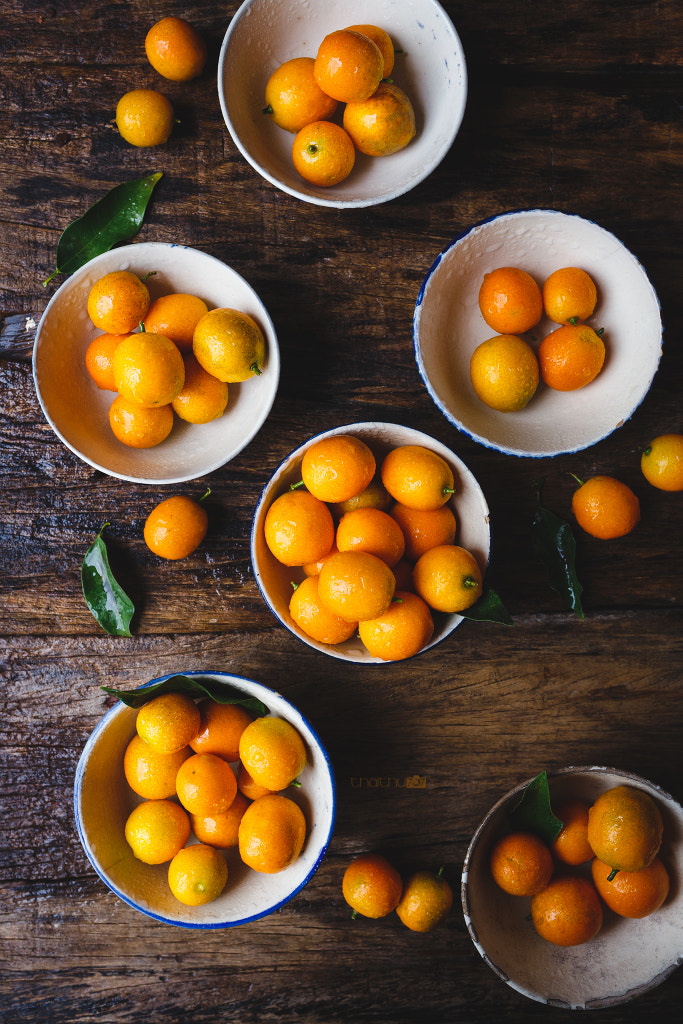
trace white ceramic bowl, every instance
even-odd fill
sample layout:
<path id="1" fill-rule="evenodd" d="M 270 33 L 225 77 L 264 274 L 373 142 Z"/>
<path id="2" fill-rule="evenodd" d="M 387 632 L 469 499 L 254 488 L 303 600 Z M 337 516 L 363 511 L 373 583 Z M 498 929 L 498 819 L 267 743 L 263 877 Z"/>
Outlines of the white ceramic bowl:
<path id="1" fill-rule="evenodd" d="M 166 243 L 140 243 L 116 248 L 99 256 L 74 273 L 59 288 L 47 306 L 38 325 L 33 354 L 33 371 L 37 395 L 48 423 L 66 446 L 83 461 L 111 476 L 138 483 L 170 484 L 206 476 L 236 456 L 255 436 L 270 412 L 278 388 L 280 363 L 277 338 L 270 316 L 255 291 L 238 273 L 214 257 L 186 246 Z M 92 285 L 105 274 L 116 270 L 129 270 L 140 275 L 156 272 L 147 282 L 152 300 L 171 291 L 198 295 L 211 307 L 235 307 L 253 316 L 266 337 L 267 353 L 262 375 L 243 383 L 229 385 L 229 404 L 223 416 L 207 424 L 193 425 L 176 418 L 169 438 L 154 448 L 135 450 L 118 441 L 109 427 L 108 411 L 115 394 L 98 389 L 85 368 L 85 352 L 92 339 L 102 332 L 94 327 L 87 314 L 87 298 Z"/>
<path id="2" fill-rule="evenodd" d="M 421 286 L 414 313 L 413 334 L 417 367 L 435 403 L 452 424 L 483 445 L 514 455 L 544 457 L 581 450 L 608 436 L 631 416 L 648 391 L 661 358 L 662 330 L 658 299 L 642 266 L 615 236 L 594 223 L 577 216 L 549 210 L 528 210 L 502 214 L 471 227 L 457 238 L 438 256 Z M 479 344 L 496 333 L 484 321 L 478 306 L 478 293 L 484 274 L 504 265 L 525 268 L 541 285 L 554 270 L 567 266 L 579 266 L 594 278 L 598 291 L 598 304 L 589 324 L 604 328 L 607 356 L 603 370 L 591 384 L 575 392 L 556 392 L 542 384 L 525 410 L 505 414 L 489 408 L 477 398 L 470 381 L 469 368 L 471 354 Z M 531 333 L 538 341 L 557 326 L 545 319 Z"/>
<path id="3" fill-rule="evenodd" d="M 490 850 L 499 836 L 509 829 L 508 814 L 531 779 L 515 787 L 493 806 L 476 831 L 466 855 L 462 877 L 462 902 L 466 924 L 475 947 L 494 972 L 515 990 L 536 1001 L 567 1008 L 599 1008 L 625 1002 L 660 984 L 683 959 L 683 923 L 680 888 L 683 877 L 683 808 L 664 791 L 637 775 L 611 768 L 593 766 L 565 768 L 548 773 L 551 802 L 573 797 L 593 802 L 604 790 L 623 784 L 643 789 L 656 801 L 664 820 L 664 837 L 660 855 L 672 879 L 669 897 L 659 910 L 640 921 L 623 918 L 604 907 L 604 924 L 596 938 L 585 944 L 564 949 L 539 938 L 529 918 L 529 898 L 509 896 L 496 885 L 489 873 Z M 580 869 L 569 869 L 590 877 L 590 864 Z"/>
<path id="4" fill-rule="evenodd" d="M 465 110 L 467 83 L 465 59 L 459 37 L 446 13 L 436 0 L 349 0 L 341 8 L 324 0 L 246 0 L 234 15 L 223 41 L 218 68 L 218 91 L 223 116 L 235 144 L 255 170 L 279 189 L 306 202 L 329 207 L 363 207 L 386 202 L 414 188 L 438 166 L 457 135 Z M 346 180 L 334 187 L 321 188 L 305 182 L 294 169 L 291 156 L 294 135 L 277 127 L 263 114 L 265 87 L 272 73 L 285 61 L 300 56 L 314 57 L 326 34 L 353 24 L 374 24 L 387 30 L 399 52 L 390 78 L 409 95 L 416 113 L 416 136 L 403 150 L 388 157 L 370 158 L 358 153 L 353 171 Z"/>
<path id="5" fill-rule="evenodd" d="M 301 478 L 301 464 L 305 450 L 321 439 L 338 434 L 350 434 L 363 440 L 375 454 L 378 470 L 385 455 L 393 448 L 408 444 L 421 445 L 438 453 L 451 467 L 455 480 L 455 494 L 449 499 L 457 521 L 456 543 L 468 549 L 476 558 L 483 573 L 488 563 L 490 547 L 489 510 L 481 488 L 472 473 L 456 454 L 438 441 L 419 431 L 395 424 L 378 422 L 363 422 L 340 426 L 310 438 L 283 461 L 263 490 L 253 519 L 251 539 L 251 557 L 254 574 L 265 601 L 278 620 L 298 638 L 316 650 L 341 660 L 366 664 L 392 664 L 371 656 L 357 635 L 338 645 L 321 644 L 308 636 L 294 623 L 288 611 L 293 582 L 300 582 L 304 575 L 301 569 L 286 567 L 272 555 L 265 542 L 264 527 L 266 514 L 273 501 Z M 427 650 L 448 636 L 462 621 L 462 615 L 448 615 L 434 612 L 434 634 L 423 650 Z"/>
<path id="6" fill-rule="evenodd" d="M 133 908 L 161 922 L 188 928 L 212 929 L 232 927 L 267 916 L 285 904 L 307 884 L 319 866 L 332 836 L 335 814 L 335 786 L 332 768 L 325 750 L 310 724 L 284 697 L 258 683 L 224 673 L 184 672 L 195 679 L 218 679 L 263 702 L 272 714 L 286 719 L 300 732 L 307 750 L 308 762 L 300 777 L 301 786 L 288 789 L 285 794 L 300 805 L 306 817 L 308 830 L 303 852 L 295 862 L 278 874 L 262 874 L 243 865 L 236 850 L 225 851 L 229 870 L 227 887 L 218 899 L 201 907 L 186 907 L 172 895 L 167 882 L 168 864 L 148 866 L 135 858 L 124 837 L 125 820 L 140 800 L 129 788 L 123 773 L 123 754 L 134 733 L 137 712 L 119 701 L 101 720 L 86 743 L 77 766 L 74 791 L 74 806 L 79 838 L 88 857 L 99 876 L 116 895 Z"/>

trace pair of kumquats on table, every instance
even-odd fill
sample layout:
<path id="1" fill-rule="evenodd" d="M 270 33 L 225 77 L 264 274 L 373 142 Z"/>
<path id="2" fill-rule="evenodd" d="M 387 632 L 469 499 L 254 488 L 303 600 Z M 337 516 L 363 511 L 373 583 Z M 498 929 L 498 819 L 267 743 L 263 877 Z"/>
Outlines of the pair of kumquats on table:
<path id="1" fill-rule="evenodd" d="M 394 66 L 395 52 L 393 42 L 385 30 L 375 25 L 361 24 L 330 32 L 321 42 L 315 57 L 299 57 L 286 61 L 273 72 L 266 85 L 264 113 L 277 125 L 295 135 L 292 147 L 292 158 L 296 171 L 307 181 L 321 187 L 335 186 L 348 177 L 354 167 L 357 151 L 372 157 L 388 156 L 404 148 L 416 134 L 414 109 L 407 94 L 388 79 Z M 344 105 L 341 125 L 332 120 L 340 104 Z"/>
<path id="2" fill-rule="evenodd" d="M 175 897 L 188 906 L 199 906 L 218 898 L 227 883 L 228 867 L 223 851 L 237 847 L 242 862 L 256 871 L 268 874 L 279 872 L 298 859 L 306 838 L 307 824 L 300 806 L 282 792 L 295 782 L 307 763 L 306 747 L 298 731 L 284 718 L 269 716 L 255 718 L 239 704 L 221 704 L 209 698 L 198 704 L 186 693 L 159 694 L 140 708 L 136 718 L 136 734 L 125 749 L 123 769 L 128 785 L 142 800 L 125 821 L 125 835 L 135 857 L 150 865 L 169 863 L 168 882 Z M 192 833 L 198 842 L 187 845 Z"/>
<path id="3" fill-rule="evenodd" d="M 273 556 L 284 565 L 302 569 L 305 577 L 295 588 L 289 606 L 290 616 L 303 632 L 320 643 L 340 644 L 357 632 L 370 655 L 388 661 L 412 657 L 428 643 L 434 628 L 432 612 L 459 613 L 474 604 L 482 594 L 482 572 L 473 554 L 455 543 L 457 521 L 448 501 L 455 488 L 452 469 L 440 455 L 420 445 L 398 446 L 387 453 L 378 469 L 374 453 L 359 437 L 339 433 L 322 439 L 305 450 L 301 466 L 302 481 L 272 501 L 264 521 L 265 542 Z"/>
<path id="4" fill-rule="evenodd" d="M 210 309 L 200 297 L 182 293 L 166 294 L 152 301 L 146 282 L 128 270 L 108 272 L 93 285 L 87 299 L 88 314 L 94 326 L 104 331 L 89 344 L 84 358 L 87 371 L 100 389 L 118 392 L 109 409 L 109 424 L 118 441 L 137 449 L 154 447 L 166 439 L 173 428 L 174 416 L 193 424 L 205 424 L 222 416 L 229 402 L 228 384 L 242 382 L 260 373 L 265 357 L 265 339 L 258 325 L 247 313 L 231 308 Z"/>

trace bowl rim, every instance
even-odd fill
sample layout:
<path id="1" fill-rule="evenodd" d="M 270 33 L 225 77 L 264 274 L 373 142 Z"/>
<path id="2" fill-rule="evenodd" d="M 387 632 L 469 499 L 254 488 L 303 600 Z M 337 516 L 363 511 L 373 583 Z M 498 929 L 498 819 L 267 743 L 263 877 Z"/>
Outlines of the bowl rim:
<path id="1" fill-rule="evenodd" d="M 280 374 L 280 359 L 279 344 L 274 324 L 264 302 L 249 281 L 234 268 L 217 257 L 199 248 L 181 243 L 157 241 L 147 241 L 112 247 L 89 260 L 66 277 L 51 297 L 38 322 L 32 350 L 31 364 L 34 390 L 46 421 L 57 438 L 80 460 L 94 469 L 111 477 L 133 483 L 165 486 L 188 482 L 213 473 L 234 459 L 250 444 L 266 422 L 277 396 Z M 260 420 L 256 418 L 244 440 L 228 457 L 218 456 L 202 470 L 198 477 L 196 473 L 157 477 L 133 475 L 108 468 L 80 451 L 66 438 L 55 422 L 48 410 L 41 392 L 38 377 L 38 351 L 41 333 L 53 307 L 66 288 L 81 276 L 85 276 L 97 262 L 104 262 L 117 253 L 151 251 L 156 250 L 183 249 L 210 263 L 227 270 L 251 292 L 259 306 L 259 314 L 267 336 L 269 369 L 272 373 L 272 392 Z"/>
<path id="2" fill-rule="evenodd" d="M 621 1005 L 657 987 L 678 967 L 680 962 L 676 960 L 643 984 L 639 984 L 615 996 L 596 999 L 577 1007 L 565 1002 L 546 998 L 536 991 L 532 991 L 512 979 L 492 960 L 479 940 L 471 918 L 469 892 L 469 871 L 472 859 L 484 832 L 491 821 L 501 811 L 534 780 L 535 776 L 519 783 L 498 799 L 481 820 L 471 838 L 463 862 L 460 891 L 463 915 L 470 939 L 484 962 L 502 981 L 525 997 L 549 1006 L 574 1009 L 578 1008 L 589 1009 Z M 673 796 L 661 786 L 632 771 L 601 765 L 576 765 L 547 770 L 547 777 L 551 779 L 575 774 L 594 775 L 611 775 L 654 794 L 664 802 L 677 808 L 683 821 L 683 808 Z"/>
<path id="3" fill-rule="evenodd" d="M 463 229 L 443 247 L 431 264 L 420 286 L 413 313 L 413 350 L 419 374 L 433 401 L 444 417 L 457 429 L 467 437 L 486 448 L 521 458 L 550 458 L 582 451 L 604 440 L 630 420 L 644 400 L 651 386 L 661 361 L 664 332 L 659 298 L 642 263 L 628 247 L 613 233 L 591 218 L 584 217 L 579 214 L 543 207 L 525 207 L 504 211 L 485 217 Z M 475 230 L 495 221 L 530 214 L 538 214 L 581 221 L 598 229 L 613 240 L 615 244 L 629 255 L 648 283 L 658 312 L 660 351 L 653 372 L 632 408 L 605 434 L 586 442 L 552 451 L 531 451 L 494 442 L 466 426 L 440 399 L 427 375 L 422 354 L 419 334 L 423 300 L 432 279 L 444 258 Z"/>
<path id="4" fill-rule="evenodd" d="M 97 862 L 83 827 L 80 810 L 80 802 L 84 775 L 88 759 L 100 734 L 109 724 L 113 718 L 131 709 L 119 700 L 104 714 L 90 734 L 79 757 L 74 778 L 73 809 L 78 837 L 89 861 L 98 876 L 115 895 L 133 909 L 161 923 L 194 930 L 216 930 L 240 926 L 268 916 L 285 905 L 305 887 L 317 871 L 328 850 L 335 826 L 337 797 L 334 770 L 329 756 L 316 731 L 306 717 L 282 694 L 254 680 L 222 671 L 192 670 L 180 673 L 200 681 L 207 676 L 231 683 L 237 690 L 244 682 L 254 689 L 248 691 L 248 695 L 257 697 L 266 703 L 273 695 L 286 704 L 304 724 L 313 737 L 321 753 L 329 775 L 331 798 L 329 829 L 323 839 L 319 853 L 304 879 L 287 895 L 268 908 L 235 921 L 221 922 L 188 922 L 173 920 L 159 913 L 143 908 L 111 881 Z M 158 677 L 136 687 L 133 693 L 181 674 L 176 672 Z"/>
<path id="5" fill-rule="evenodd" d="M 266 500 L 266 493 L 275 477 L 282 472 L 287 464 L 295 460 L 318 439 L 345 432 L 351 433 L 359 428 L 369 428 L 380 426 L 408 429 L 415 434 L 419 434 L 428 441 L 436 442 L 449 451 L 455 462 L 465 470 L 472 479 L 477 488 L 483 511 L 488 519 L 488 545 L 485 570 L 489 566 L 491 557 L 492 531 L 489 506 L 482 488 L 469 466 L 449 447 L 419 429 L 385 421 L 359 421 L 320 431 L 306 440 L 282 459 L 263 487 L 253 515 L 250 536 L 250 550 L 252 571 L 263 600 L 276 621 L 301 643 L 313 650 L 347 663 L 366 667 L 387 666 L 410 662 L 424 653 L 435 648 L 448 639 L 464 620 L 465 616 L 456 613 L 452 614 L 453 624 L 449 630 L 414 654 L 399 661 L 387 661 L 369 656 L 367 660 L 352 659 L 332 645 L 325 645 L 299 635 L 277 612 L 264 588 L 256 562 L 257 524 L 260 512 Z"/>
<path id="6" fill-rule="evenodd" d="M 322 194 L 313 194 L 287 185 L 261 165 L 249 152 L 240 138 L 229 113 L 223 82 L 228 48 L 233 34 L 241 17 L 249 7 L 264 0 L 243 0 L 231 19 L 221 45 L 217 70 L 217 89 L 221 111 L 232 140 L 242 155 L 254 170 L 276 188 L 292 197 L 317 206 L 340 209 L 365 208 L 389 202 L 411 191 L 433 173 L 449 152 L 457 136 L 463 121 L 467 104 L 468 84 L 466 58 L 461 40 L 452 20 L 438 0 L 427 0 L 430 4 L 438 9 L 453 37 L 462 69 L 462 83 L 461 96 L 450 131 L 445 136 L 436 160 L 423 164 L 416 176 L 408 183 L 377 196 L 354 199 L 331 199 Z"/>

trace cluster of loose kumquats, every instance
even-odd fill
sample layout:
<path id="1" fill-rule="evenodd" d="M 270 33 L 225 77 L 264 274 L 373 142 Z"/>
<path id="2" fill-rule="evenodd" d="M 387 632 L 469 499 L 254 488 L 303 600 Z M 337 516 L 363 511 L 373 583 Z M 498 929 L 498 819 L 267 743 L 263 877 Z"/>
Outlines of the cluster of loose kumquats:
<path id="1" fill-rule="evenodd" d="M 583 800 L 569 799 L 558 805 L 555 813 L 564 826 L 550 846 L 533 833 L 522 831 L 509 833 L 496 842 L 490 854 L 490 869 L 495 882 L 509 895 L 531 897 L 531 919 L 536 930 L 543 939 L 560 946 L 578 945 L 596 937 L 603 924 L 602 900 L 617 915 L 627 918 L 642 918 L 654 912 L 664 903 L 669 891 L 669 875 L 659 856 L 663 830 L 662 818 L 657 804 L 647 793 L 635 787 L 620 785 L 603 792 L 591 806 Z M 571 872 L 571 868 L 590 863 L 591 879 Z"/>
<path id="2" fill-rule="evenodd" d="M 372 157 L 387 156 L 404 148 L 415 135 L 415 116 L 412 104 L 405 92 L 388 79 L 394 66 L 395 52 L 391 38 L 382 27 L 364 24 L 351 26 L 330 33 L 322 40 L 315 57 L 298 57 L 287 61 L 274 71 L 266 85 L 264 113 L 278 126 L 294 134 L 292 157 L 295 169 L 305 180 L 322 187 L 334 186 L 344 180 L 352 172 L 357 151 Z M 340 103 L 344 104 L 342 126 L 333 120 Z"/>
<path id="3" fill-rule="evenodd" d="M 109 423 L 116 438 L 127 446 L 140 449 L 154 447 L 166 439 L 172 430 L 175 415 L 191 424 L 205 424 L 223 415 L 228 403 L 228 384 L 244 381 L 260 373 L 265 357 L 265 340 L 259 326 L 248 314 L 231 308 L 212 309 L 198 296 L 181 293 L 166 294 L 152 301 L 146 282 L 130 271 L 122 270 L 106 274 L 93 285 L 87 299 L 87 312 L 94 326 L 102 331 L 88 346 L 85 357 L 87 371 L 100 389 L 118 392 L 109 409 Z"/>
<path id="4" fill-rule="evenodd" d="M 426 870 L 415 871 L 404 884 L 399 872 L 383 855 L 376 853 L 366 853 L 356 857 L 347 867 L 342 878 L 342 892 L 345 900 L 352 909 L 354 919 L 358 914 L 373 919 L 383 918 L 395 910 L 402 923 L 412 931 L 429 932 L 444 920 L 452 907 L 453 899 L 452 889 L 440 870 L 436 873 Z"/>
<path id="5" fill-rule="evenodd" d="M 224 891 L 229 871 L 223 851 L 236 847 L 243 862 L 255 871 L 268 874 L 280 872 L 299 857 L 308 831 L 301 807 L 283 793 L 301 774 L 308 759 L 300 733 L 284 718 L 270 716 L 254 718 L 243 706 L 206 699 L 198 704 L 186 693 L 159 694 L 140 708 L 136 720 L 136 733 L 124 752 L 124 773 L 129 786 L 142 800 L 125 821 L 125 837 L 136 858 L 148 864 L 168 864 L 168 882 L 175 897 L 186 905 L 197 906 L 213 901 Z M 187 845 L 192 835 L 198 842 Z"/>
<path id="6" fill-rule="evenodd" d="M 499 333 L 477 346 L 470 360 L 470 378 L 476 394 L 483 403 L 500 412 L 514 412 L 525 408 L 536 392 L 541 379 L 548 388 L 558 391 L 574 391 L 592 382 L 601 371 L 605 358 L 605 347 L 601 334 L 585 322 L 594 312 L 597 301 L 597 289 L 591 277 L 583 269 L 571 267 L 558 269 L 549 276 L 541 288 L 529 273 L 517 267 L 501 267 L 485 275 L 479 291 L 479 307 L 486 324 Z M 554 323 L 561 325 L 543 338 L 537 350 L 522 336 L 537 326 L 544 315 Z"/>
<path id="7" fill-rule="evenodd" d="M 482 595 L 482 572 L 473 554 L 455 544 L 456 518 L 447 503 L 455 488 L 452 468 L 437 453 L 418 445 L 404 445 L 387 452 L 378 471 L 374 454 L 361 438 L 338 433 L 314 443 L 305 451 L 301 466 L 302 481 L 275 499 L 266 513 L 264 527 L 266 544 L 275 558 L 286 566 L 301 568 L 306 577 L 295 586 L 288 610 L 294 622 L 309 636 L 320 643 L 340 644 L 357 632 L 370 655 L 390 662 L 413 656 L 427 644 L 435 627 L 431 611 L 453 613 L 464 611 Z"/>

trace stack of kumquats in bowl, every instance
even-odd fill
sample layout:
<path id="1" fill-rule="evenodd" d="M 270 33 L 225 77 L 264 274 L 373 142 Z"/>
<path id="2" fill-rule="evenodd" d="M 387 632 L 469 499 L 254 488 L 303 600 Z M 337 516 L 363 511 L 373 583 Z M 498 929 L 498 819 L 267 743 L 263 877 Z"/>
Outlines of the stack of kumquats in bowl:
<path id="1" fill-rule="evenodd" d="M 308 722 L 285 698 L 256 682 L 223 673 L 191 673 L 160 678 L 132 692 L 108 691 L 121 698 L 94 729 L 82 753 L 76 772 L 74 803 L 79 836 L 93 867 L 113 892 L 136 910 L 166 923 L 193 928 L 227 928 L 270 914 L 304 887 L 316 871 L 330 841 L 335 818 L 335 787 L 331 765 L 322 744 Z"/>
<path id="2" fill-rule="evenodd" d="M 462 621 L 462 615 L 482 597 L 490 543 L 489 514 L 483 493 L 472 473 L 454 453 L 427 434 L 395 424 L 368 422 L 341 426 L 308 440 L 286 458 L 265 487 L 253 518 L 251 544 L 252 562 L 256 580 L 267 603 L 280 622 L 311 647 L 339 659 L 365 663 L 383 663 L 411 657 L 441 641 Z"/>
<path id="3" fill-rule="evenodd" d="M 255 170 L 280 189 L 307 202 L 336 207 L 366 206 L 385 202 L 415 187 L 441 162 L 455 138 L 464 113 L 467 88 L 465 62 L 460 40 L 444 9 L 434 0 L 350 0 L 341 8 L 316 0 L 246 0 L 235 14 L 224 39 L 218 70 L 218 91 L 224 118 L 236 145 Z"/>
<path id="4" fill-rule="evenodd" d="M 52 297 L 40 321 L 34 346 L 33 367 L 36 391 L 47 420 L 59 438 L 81 459 L 107 474 L 135 482 L 170 483 L 194 479 L 216 469 L 238 454 L 260 429 L 272 406 L 279 382 L 279 347 L 271 318 L 257 294 L 239 274 L 210 255 L 185 246 L 160 243 L 141 243 L 116 248 L 95 258 L 71 275 Z"/>
<path id="5" fill-rule="evenodd" d="M 462 877 L 462 901 L 467 927 L 478 952 L 501 979 L 531 999 L 568 1008 L 596 1008 L 623 1003 L 662 982 L 683 957 L 683 915 L 681 911 L 680 881 L 683 874 L 683 809 L 666 792 L 640 776 L 611 768 L 592 766 L 551 770 L 513 788 L 494 805 L 475 832 L 466 855 Z"/>
<path id="6" fill-rule="evenodd" d="M 419 371 L 435 403 L 450 422 L 480 443 L 509 454 L 538 457 L 553 456 L 586 448 L 607 436 L 631 416 L 648 391 L 661 357 L 662 329 L 658 299 L 641 265 L 619 240 L 598 225 L 577 216 L 549 210 L 530 210 L 501 214 L 464 231 L 437 257 L 421 288 L 415 307 L 413 327 L 415 353 Z"/>

